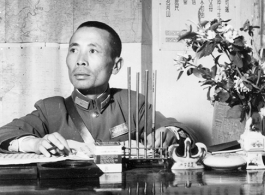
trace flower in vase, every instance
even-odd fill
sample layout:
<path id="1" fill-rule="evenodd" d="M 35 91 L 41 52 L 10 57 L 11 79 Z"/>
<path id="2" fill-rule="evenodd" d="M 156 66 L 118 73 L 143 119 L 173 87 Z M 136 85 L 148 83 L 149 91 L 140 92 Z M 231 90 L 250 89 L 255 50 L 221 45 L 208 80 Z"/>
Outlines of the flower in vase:
<path id="1" fill-rule="evenodd" d="M 211 21 L 203 21 L 201 22 L 199 17 L 199 22 L 194 30 L 191 24 L 188 30 L 181 31 L 179 35 L 179 41 L 184 41 L 187 46 L 187 50 L 182 54 L 178 54 L 174 61 L 175 64 L 179 73 L 178 78 L 179 80 L 185 71 L 188 76 L 194 75 L 200 78 L 200 84 L 208 90 L 207 99 L 213 103 L 217 101 L 227 103 L 230 107 L 227 114 L 227 117 L 234 118 L 240 118 L 242 122 L 247 114 L 248 115 L 255 111 L 263 113 L 265 102 L 265 88 L 264 59 L 263 48 L 256 52 L 252 49 L 253 41 L 254 29 L 260 27 L 256 26 L 252 26 L 248 20 L 245 23 L 242 28 L 238 30 L 229 24 L 230 20 L 215 19 Z M 211 57 L 213 66 L 209 67 L 209 62 L 206 64 L 201 64 L 200 61 L 204 57 Z M 247 43 L 245 35 L 249 35 L 250 47 Z"/>

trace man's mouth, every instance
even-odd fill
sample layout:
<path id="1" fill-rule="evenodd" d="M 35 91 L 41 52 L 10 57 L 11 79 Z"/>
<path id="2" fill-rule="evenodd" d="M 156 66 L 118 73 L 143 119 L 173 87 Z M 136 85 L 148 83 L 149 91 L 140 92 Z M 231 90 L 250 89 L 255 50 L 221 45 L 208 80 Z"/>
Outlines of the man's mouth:
<path id="1" fill-rule="evenodd" d="M 89 74 L 85 73 L 76 73 L 75 72 L 74 77 L 79 80 L 85 79 L 90 76 Z"/>

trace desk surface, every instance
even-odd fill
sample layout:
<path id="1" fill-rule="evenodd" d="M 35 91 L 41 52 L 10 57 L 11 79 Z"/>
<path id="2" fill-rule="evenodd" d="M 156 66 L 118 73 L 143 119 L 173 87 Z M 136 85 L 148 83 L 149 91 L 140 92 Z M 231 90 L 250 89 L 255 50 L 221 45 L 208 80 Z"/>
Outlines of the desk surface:
<path id="1" fill-rule="evenodd" d="M 265 189 L 264 184 L 264 175 L 265 170 L 204 170 L 194 170 L 190 171 L 186 170 L 182 170 L 174 171 L 157 168 L 138 168 L 136 169 L 128 170 L 121 173 L 112 173 L 104 174 L 98 178 L 90 178 L 58 179 L 25 179 L 21 178 L 9 179 L 4 179 L 0 180 L 0 193 L 9 194 L 83 194 L 152 194 L 203 194 L 214 194 L 218 195 L 223 194 L 231 194 L 235 195 L 240 194 L 263 194 Z"/>

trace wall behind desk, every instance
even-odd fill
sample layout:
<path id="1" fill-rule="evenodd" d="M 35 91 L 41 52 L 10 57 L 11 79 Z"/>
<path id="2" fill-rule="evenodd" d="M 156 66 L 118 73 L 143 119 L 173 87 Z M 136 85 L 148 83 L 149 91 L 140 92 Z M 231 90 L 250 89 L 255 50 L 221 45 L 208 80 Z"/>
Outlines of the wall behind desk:
<path id="1" fill-rule="evenodd" d="M 206 98 L 206 91 L 199 85 L 199 79 L 193 76 L 183 75 L 181 79 L 177 82 L 178 73 L 176 68 L 173 64 L 173 60 L 178 53 L 185 54 L 185 43 L 177 42 L 178 34 L 182 29 L 189 29 L 190 24 L 196 31 L 198 20 L 198 10 L 202 7 L 202 20 L 211 20 L 221 18 L 225 20 L 231 19 L 231 25 L 238 29 L 243 26 L 244 22 L 249 19 L 251 24 L 261 26 L 262 17 L 262 0 L 224 0 L 210 1 L 206 0 L 198 1 L 194 0 L 186 1 L 164 0 L 159 1 L 153 1 L 153 7 L 152 12 L 153 20 L 153 69 L 156 69 L 158 73 L 158 85 L 157 90 L 159 94 L 157 108 L 168 116 L 172 116 L 194 128 L 201 136 L 201 140 L 208 144 L 212 143 L 213 118 L 214 108 Z M 255 47 L 260 49 L 262 37 L 264 33 L 261 29 L 255 31 Z M 207 64 L 210 69 L 214 62 L 210 59 L 205 58 L 199 63 Z M 223 141 L 223 137 L 218 141 Z"/>

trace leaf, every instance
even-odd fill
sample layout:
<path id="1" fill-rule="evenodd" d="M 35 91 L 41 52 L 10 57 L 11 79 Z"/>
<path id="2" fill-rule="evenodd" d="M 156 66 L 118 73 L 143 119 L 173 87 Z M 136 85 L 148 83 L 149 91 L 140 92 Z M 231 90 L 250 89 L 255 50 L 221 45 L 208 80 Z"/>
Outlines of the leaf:
<path id="1" fill-rule="evenodd" d="M 242 31 L 247 31 L 250 25 L 250 21 L 247 19 L 243 25 L 244 26 L 239 29 Z"/>
<path id="2" fill-rule="evenodd" d="M 211 90 L 212 87 L 209 87 L 207 93 L 207 100 L 211 100 L 210 94 Z"/>
<path id="3" fill-rule="evenodd" d="M 210 24 L 212 25 L 219 22 L 218 21 L 217 19 L 213 19 Z"/>
<path id="4" fill-rule="evenodd" d="M 247 82 L 243 81 L 244 85 L 251 91 L 253 88 L 254 87 L 250 84 L 248 83 L 250 82 Z"/>
<path id="5" fill-rule="evenodd" d="M 213 31 L 217 31 L 216 30 L 220 24 L 220 22 L 216 22 L 218 23 L 213 23 L 215 24 L 211 25 L 209 29 Z"/>
<path id="6" fill-rule="evenodd" d="M 198 52 L 202 51 L 205 47 L 206 46 L 207 42 L 205 42 L 199 47 L 197 47 L 199 48 L 195 51 Z M 199 45 L 198 44 L 198 46 L 199 46 Z"/>
<path id="7" fill-rule="evenodd" d="M 244 47 L 245 45 L 244 41 L 244 37 L 242 36 L 240 36 L 236 38 L 235 37 L 233 45 L 235 46 Z"/>
<path id="8" fill-rule="evenodd" d="M 179 34 L 178 41 L 185 39 L 190 39 L 198 35 L 197 34 L 196 32 L 192 32 L 192 27 L 190 24 L 190 30 L 189 31 L 185 30 L 182 30 Z"/>
<path id="9" fill-rule="evenodd" d="M 185 39 L 192 39 L 192 38 L 197 36 L 197 33 L 193 32 L 188 32 L 184 34 L 179 36 L 178 41 Z"/>
<path id="10" fill-rule="evenodd" d="M 214 80 L 205 80 L 207 81 L 202 81 L 202 82 L 201 86 L 208 85 L 215 85 L 216 84 Z"/>
<path id="11" fill-rule="evenodd" d="M 180 79 L 184 71 L 180 71 L 178 76 L 177 79 L 178 81 Z"/>
<path id="12" fill-rule="evenodd" d="M 256 108 L 259 109 L 263 107 L 264 105 L 264 101 L 262 95 L 256 95 L 252 97 L 253 99 L 251 101 L 251 105 Z"/>
<path id="13" fill-rule="evenodd" d="M 205 79 L 211 79 L 212 78 L 212 74 L 209 68 L 206 68 L 204 67 L 200 70 L 205 74 L 203 75 Z"/>
<path id="14" fill-rule="evenodd" d="M 234 87 L 235 83 L 234 85 L 234 80 L 230 78 L 228 78 L 227 83 L 225 87 L 227 90 L 228 90 Z"/>
<path id="15" fill-rule="evenodd" d="M 230 96 L 228 92 L 224 90 L 221 90 L 217 95 L 218 101 L 222 102 L 226 102 L 229 98 Z"/>
<path id="16" fill-rule="evenodd" d="M 242 58 L 241 58 L 239 53 L 238 52 L 234 55 L 231 55 L 231 58 L 233 62 L 238 68 L 242 68 L 243 67 L 243 63 Z"/>
<path id="17" fill-rule="evenodd" d="M 232 20 L 230 19 L 226 20 L 222 20 L 222 22 L 226 22 L 226 23 Z"/>
<path id="18" fill-rule="evenodd" d="M 202 74 L 203 76 L 203 74 L 200 69 L 197 68 L 193 70 L 193 74 L 197 77 L 199 78 L 203 78 Z"/>
<path id="19" fill-rule="evenodd" d="M 189 77 L 192 73 L 193 75 L 194 68 L 191 68 L 187 70 L 187 74 Z"/>
<path id="20" fill-rule="evenodd" d="M 214 62 L 215 60 L 215 64 L 219 64 L 219 62 L 218 61 L 221 55 L 219 55 L 215 58 Z"/>
<path id="21" fill-rule="evenodd" d="M 204 45 L 203 45 L 196 51 L 196 55 L 199 59 L 201 58 L 209 55 L 212 54 L 213 51 L 216 45 L 215 42 L 205 42 Z"/>
<path id="22" fill-rule="evenodd" d="M 205 20 L 201 22 L 200 21 L 200 26 L 204 27 L 210 22 L 206 20 Z"/>
<path id="23" fill-rule="evenodd" d="M 212 78 L 215 78 L 217 70 L 217 65 L 214 65 L 211 69 L 211 74 Z"/>
<path id="24" fill-rule="evenodd" d="M 227 114 L 227 116 L 225 117 L 235 119 L 241 118 L 241 115 L 243 111 L 243 106 L 241 105 L 236 105 L 232 107 L 233 108 L 228 109 Z"/>
<path id="25" fill-rule="evenodd" d="M 196 77 L 201 78 L 207 79 L 211 78 L 211 73 L 209 69 L 204 67 L 201 67 L 201 65 L 199 66 L 193 70 L 193 73 Z"/>
<path id="26" fill-rule="evenodd" d="M 248 33 L 251 37 L 255 35 L 254 34 L 252 30 L 249 30 Z"/>

